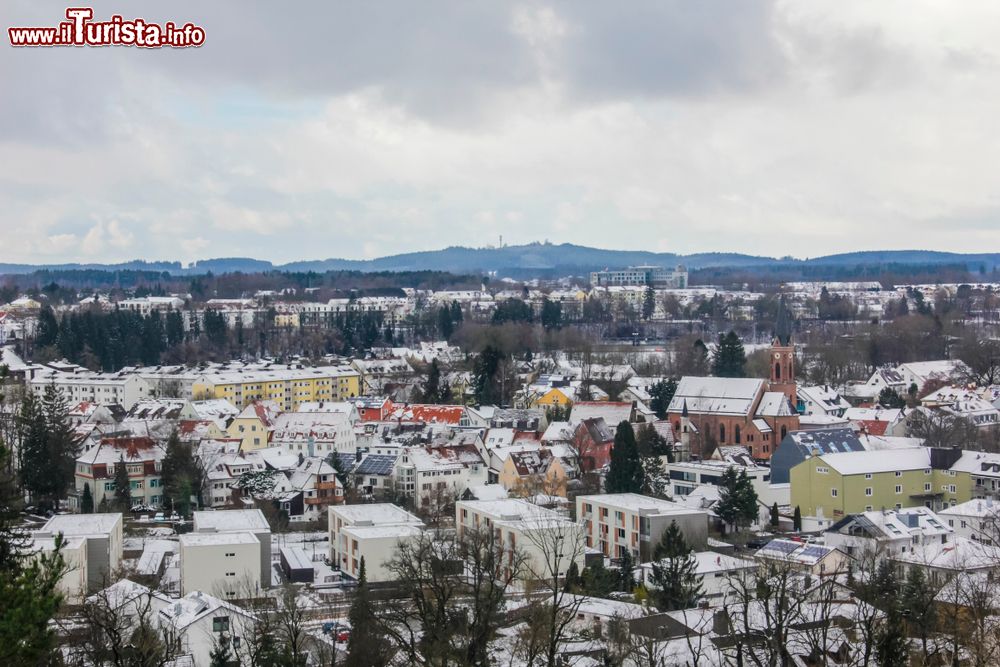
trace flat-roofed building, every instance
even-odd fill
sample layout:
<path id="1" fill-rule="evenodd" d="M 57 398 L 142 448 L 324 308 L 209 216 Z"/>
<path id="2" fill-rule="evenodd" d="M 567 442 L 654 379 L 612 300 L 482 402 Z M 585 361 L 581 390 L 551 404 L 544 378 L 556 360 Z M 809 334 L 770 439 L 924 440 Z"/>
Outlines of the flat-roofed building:
<path id="1" fill-rule="evenodd" d="M 260 551 L 261 543 L 252 532 L 210 532 L 206 533 L 188 533 L 180 536 L 180 572 L 181 594 L 186 595 L 195 591 L 211 592 L 224 599 L 236 599 L 258 594 L 261 589 Z"/>
<path id="2" fill-rule="evenodd" d="M 112 583 L 112 577 L 118 570 L 121 564 L 123 552 L 123 518 L 121 513 L 99 513 L 95 514 L 73 514 L 57 515 L 48 520 L 39 532 L 52 538 L 61 533 L 66 538 L 84 538 L 87 585 L 86 592 L 93 593 Z"/>
<path id="3" fill-rule="evenodd" d="M 259 578 L 261 586 L 265 588 L 271 586 L 271 532 L 269 524 L 261 511 L 257 509 L 240 510 L 199 511 L 193 513 L 193 533 L 249 533 L 255 537 L 258 545 L 259 561 Z"/>
<path id="4" fill-rule="evenodd" d="M 689 543 L 694 548 L 699 549 L 705 546 L 708 535 L 709 512 L 669 501 L 632 493 L 577 496 L 577 516 L 583 523 L 587 548 L 597 549 L 607 557 L 621 558 L 626 550 L 640 562 L 647 562 L 652 558 L 652 554 L 664 531 L 675 521 Z"/>
<path id="5" fill-rule="evenodd" d="M 354 578 L 358 578 L 362 557 L 365 563 L 367 581 L 380 582 L 391 579 L 391 574 L 384 565 L 394 554 L 400 542 L 414 538 L 424 530 L 424 524 L 418 517 L 391 503 L 365 504 L 332 506 L 328 509 L 331 561 L 345 574 Z"/>

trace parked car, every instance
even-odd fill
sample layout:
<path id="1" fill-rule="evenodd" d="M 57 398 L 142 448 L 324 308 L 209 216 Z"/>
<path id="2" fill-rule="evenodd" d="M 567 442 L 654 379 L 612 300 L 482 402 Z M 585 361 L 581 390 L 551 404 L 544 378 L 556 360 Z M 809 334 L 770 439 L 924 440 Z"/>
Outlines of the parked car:
<path id="1" fill-rule="evenodd" d="M 158 512 L 154 515 L 153 520 L 156 521 L 160 522 L 165 521 L 165 516 L 163 512 Z"/>

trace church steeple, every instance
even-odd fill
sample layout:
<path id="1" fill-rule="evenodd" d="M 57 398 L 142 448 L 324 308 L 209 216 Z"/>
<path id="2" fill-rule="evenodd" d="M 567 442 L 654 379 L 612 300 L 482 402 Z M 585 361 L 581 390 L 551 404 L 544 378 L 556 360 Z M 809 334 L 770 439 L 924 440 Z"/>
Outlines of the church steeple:
<path id="1" fill-rule="evenodd" d="M 779 391 L 785 394 L 794 408 L 797 401 L 797 388 L 795 380 L 794 347 L 791 342 L 792 332 L 792 323 L 790 313 L 783 296 L 779 303 L 771 349 L 770 372 L 770 391 Z"/>

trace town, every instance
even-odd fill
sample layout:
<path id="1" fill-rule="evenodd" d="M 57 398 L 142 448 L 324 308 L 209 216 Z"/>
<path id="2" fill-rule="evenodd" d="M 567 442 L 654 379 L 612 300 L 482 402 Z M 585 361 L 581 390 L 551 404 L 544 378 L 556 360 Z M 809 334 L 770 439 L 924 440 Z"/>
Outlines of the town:
<path id="1" fill-rule="evenodd" d="M 254 275 L 239 276 L 241 292 L 217 298 L 235 276 L 139 278 L 136 286 L 73 287 L 73 271 L 59 284 L 8 275 L 0 315 L 2 548 L 5 598 L 18 608 L 19 655 L 55 655 L 67 665 L 739 665 L 988 665 L 1000 662 L 1000 607 L 993 592 L 1000 561 L 1000 358 L 1000 282 L 758 281 L 754 288 L 691 284 L 688 268 L 637 266 L 545 281 L 450 276 L 448 288 L 368 286 L 364 275 L 329 274 L 303 289 L 289 276 L 273 289 L 252 289 Z"/>

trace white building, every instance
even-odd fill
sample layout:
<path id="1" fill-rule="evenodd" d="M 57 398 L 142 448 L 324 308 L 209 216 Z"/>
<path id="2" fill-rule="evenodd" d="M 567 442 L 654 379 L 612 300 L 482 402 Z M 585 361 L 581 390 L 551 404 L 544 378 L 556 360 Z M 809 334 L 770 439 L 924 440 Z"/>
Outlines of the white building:
<path id="1" fill-rule="evenodd" d="M 331 506 L 328 510 L 331 562 L 344 573 L 354 578 L 358 578 L 361 560 L 365 561 L 366 577 L 369 582 L 380 582 L 390 580 L 392 576 L 385 564 L 395 553 L 400 542 L 414 538 L 423 531 L 424 524 L 418 517 L 391 503 Z"/>
<path id="2" fill-rule="evenodd" d="M 502 499 L 487 501 L 460 501 L 456 503 L 456 528 L 459 534 L 467 530 L 489 530 L 508 552 L 519 551 L 525 556 L 525 579 L 541 579 L 564 576 L 573 561 L 582 571 L 585 549 L 583 526 L 557 512 L 540 507 L 520 499 Z"/>
<path id="3" fill-rule="evenodd" d="M 717 597 L 722 595 L 730 589 L 729 582 L 730 578 L 741 573 L 746 573 L 758 568 L 754 561 L 742 559 L 712 551 L 697 551 L 692 554 L 695 561 L 695 574 L 701 578 L 702 589 L 704 597 Z M 647 588 L 655 587 L 652 577 L 652 563 L 646 563 L 639 566 L 640 580 Z"/>
<path id="4" fill-rule="evenodd" d="M 226 600 L 255 596 L 261 592 L 261 572 L 260 563 L 261 543 L 252 532 L 208 532 L 204 533 L 188 533 L 180 536 L 180 572 L 181 594 L 186 595 L 195 591 L 210 591 Z"/>
<path id="5" fill-rule="evenodd" d="M 953 529 L 945 524 L 945 519 L 922 505 L 898 510 L 872 511 L 849 515 L 834 524 L 824 534 L 824 544 L 839 549 L 850 556 L 855 557 L 866 552 L 881 553 L 888 555 L 904 554 L 931 543 L 949 543 L 954 535 Z"/>
<path id="6" fill-rule="evenodd" d="M 583 524 L 586 546 L 598 550 L 609 558 L 621 558 L 627 549 L 640 562 L 651 560 L 653 550 L 667 528 L 675 521 L 688 543 L 696 548 L 704 546 L 708 535 L 708 512 L 669 501 L 631 493 L 577 496 L 577 515 Z"/>
<path id="7" fill-rule="evenodd" d="M 991 545 L 1000 545 L 1000 505 L 989 498 L 971 500 L 942 510 L 938 513 L 940 517 L 957 536 Z"/>
<path id="8" fill-rule="evenodd" d="M 211 665 L 211 653 L 224 635 L 236 648 L 253 631 L 254 617 L 243 609 L 202 591 L 195 591 L 178 600 L 174 600 L 159 609 L 156 618 L 157 625 L 177 637 L 183 654 L 190 655 L 194 665 Z"/>
<path id="9" fill-rule="evenodd" d="M 64 560 L 66 571 L 57 584 L 57 590 L 65 596 L 66 602 L 73 605 L 81 603 L 88 593 L 89 587 L 88 550 L 88 542 L 86 537 L 64 537 L 60 553 Z M 52 554 L 55 550 L 56 544 L 56 536 L 43 531 L 33 533 L 25 545 L 27 552 L 40 556 Z"/>
<path id="10" fill-rule="evenodd" d="M 123 518 L 121 513 L 99 513 L 97 514 L 70 514 L 56 515 L 49 519 L 39 532 L 34 533 L 35 539 L 51 539 L 61 533 L 65 538 L 80 539 L 84 542 L 80 547 L 86 554 L 79 560 L 86 571 L 87 592 L 94 592 L 108 585 L 121 566 L 123 551 Z"/>
<path id="11" fill-rule="evenodd" d="M 257 539 L 258 547 L 260 575 L 259 579 L 262 587 L 266 588 L 271 585 L 271 531 L 266 519 L 261 511 L 257 509 L 241 510 L 201 511 L 193 513 L 193 533 L 250 533 Z"/>
<path id="12" fill-rule="evenodd" d="M 66 401 L 72 405 L 82 402 L 105 404 L 119 404 L 127 410 L 132 408 L 135 404 L 151 395 L 149 384 L 138 376 L 124 371 L 113 373 L 99 373 L 87 371 L 73 372 L 63 372 L 47 368 L 33 372 L 28 384 L 31 390 L 39 397 L 43 396 L 47 386 L 53 386 L 61 392 Z"/>

